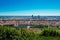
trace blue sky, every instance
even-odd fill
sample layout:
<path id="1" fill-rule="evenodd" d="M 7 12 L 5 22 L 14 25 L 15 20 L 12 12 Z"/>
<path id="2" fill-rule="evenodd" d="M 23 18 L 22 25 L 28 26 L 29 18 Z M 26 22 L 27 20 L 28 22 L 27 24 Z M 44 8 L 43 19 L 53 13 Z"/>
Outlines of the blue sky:
<path id="1" fill-rule="evenodd" d="M 48 16 L 52 16 L 50 15 L 55 16 L 60 16 L 60 0 L 0 0 L 0 15 L 6 16 L 4 15 L 13 16 L 22 16 L 25 15 L 23 16 L 31 15 L 35 15 Z"/>

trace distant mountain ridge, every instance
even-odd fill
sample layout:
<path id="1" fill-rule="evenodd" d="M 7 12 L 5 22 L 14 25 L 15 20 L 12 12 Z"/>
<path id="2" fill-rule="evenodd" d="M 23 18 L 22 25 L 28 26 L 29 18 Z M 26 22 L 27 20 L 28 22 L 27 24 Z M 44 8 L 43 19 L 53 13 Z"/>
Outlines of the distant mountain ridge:
<path id="1" fill-rule="evenodd" d="M 32 18 L 32 16 L 0 16 L 0 18 Z M 60 16 L 33 16 L 33 18 L 39 18 L 37 17 L 42 18 L 60 18 Z"/>

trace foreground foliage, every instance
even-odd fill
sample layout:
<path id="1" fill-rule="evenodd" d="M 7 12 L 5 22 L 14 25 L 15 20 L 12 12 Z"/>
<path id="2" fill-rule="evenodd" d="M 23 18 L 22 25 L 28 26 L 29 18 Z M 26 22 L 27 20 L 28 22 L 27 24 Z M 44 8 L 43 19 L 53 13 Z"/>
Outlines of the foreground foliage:
<path id="1" fill-rule="evenodd" d="M 57 29 L 51 28 L 45 28 L 41 29 L 41 32 L 36 33 L 38 32 L 35 31 L 29 30 L 31 29 L 21 28 L 16 28 L 3 26 L 0 26 L 0 40 L 60 40 L 60 29 L 55 28 Z M 32 27 L 32 29 L 33 29 L 33 28 Z"/>

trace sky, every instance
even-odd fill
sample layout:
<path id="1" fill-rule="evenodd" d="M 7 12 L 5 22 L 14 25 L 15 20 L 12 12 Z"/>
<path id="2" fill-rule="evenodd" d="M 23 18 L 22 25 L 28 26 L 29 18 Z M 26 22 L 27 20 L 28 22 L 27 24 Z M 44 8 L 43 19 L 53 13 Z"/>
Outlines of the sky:
<path id="1" fill-rule="evenodd" d="M 33 15 L 38 16 L 36 15 L 45 16 L 60 16 L 60 0 L 0 0 L 0 16 L 28 16 Z"/>

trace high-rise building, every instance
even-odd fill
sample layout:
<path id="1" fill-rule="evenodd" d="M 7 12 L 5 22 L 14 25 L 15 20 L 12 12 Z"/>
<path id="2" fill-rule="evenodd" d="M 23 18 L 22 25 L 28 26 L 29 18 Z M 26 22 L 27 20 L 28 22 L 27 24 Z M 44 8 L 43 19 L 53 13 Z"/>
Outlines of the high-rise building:
<path id="1" fill-rule="evenodd" d="M 38 19 L 40 19 L 40 16 L 38 14 Z"/>
<path id="2" fill-rule="evenodd" d="M 32 14 L 32 18 L 33 20 L 33 16 Z"/>

